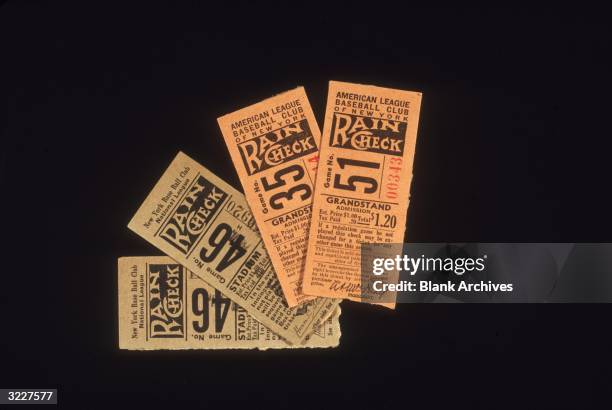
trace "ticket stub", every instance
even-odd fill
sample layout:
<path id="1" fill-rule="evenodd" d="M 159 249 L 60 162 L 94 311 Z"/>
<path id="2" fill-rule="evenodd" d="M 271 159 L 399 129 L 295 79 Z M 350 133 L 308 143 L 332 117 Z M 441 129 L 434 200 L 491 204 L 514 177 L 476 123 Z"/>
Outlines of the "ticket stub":
<path id="1" fill-rule="evenodd" d="M 218 118 L 218 122 L 244 189 L 245 193 L 289 305 L 294 306 L 314 298 L 303 294 L 302 283 L 310 221 L 314 183 L 318 160 L 318 147 L 320 140 L 320 132 L 303 86 Z"/>
<path id="2" fill-rule="evenodd" d="M 121 349 L 138 350 L 177 349 L 227 349 L 314 348 L 338 347 L 340 335 L 339 315 L 340 307 L 300 345 L 290 345 L 254 318 L 244 309 L 172 259 L 165 256 L 123 257 L 118 260 L 119 345 Z"/>
<path id="3" fill-rule="evenodd" d="M 242 307 L 252 316 L 268 328 L 293 344 L 299 344 L 335 310 L 338 301 L 326 299 L 317 299 L 295 308 L 288 308 L 275 272 L 245 198 L 242 194 L 183 153 L 179 153 L 154 188 L 128 225 L 131 229 Z"/>
<path id="4" fill-rule="evenodd" d="M 313 213 L 304 279 L 304 293 L 313 295 L 361 300 L 361 276 L 360 243 L 403 243 L 404 236 L 421 99 L 421 93 L 333 81 L 329 85 L 329 92 L 321 143 L 313 208 Z"/>

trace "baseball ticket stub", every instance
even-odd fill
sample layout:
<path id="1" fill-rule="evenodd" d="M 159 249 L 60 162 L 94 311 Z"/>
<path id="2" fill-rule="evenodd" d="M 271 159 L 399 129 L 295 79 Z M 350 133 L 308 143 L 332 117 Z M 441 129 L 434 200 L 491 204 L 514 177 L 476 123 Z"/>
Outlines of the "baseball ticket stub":
<path id="1" fill-rule="evenodd" d="M 275 272 L 244 195 L 184 154 L 179 153 L 129 223 L 128 227 L 243 308 L 263 325 L 293 344 L 301 344 L 336 308 L 338 301 L 319 298 L 295 308 L 287 306 Z"/>
<path id="2" fill-rule="evenodd" d="M 164 256 L 124 257 L 118 260 L 119 318 L 119 345 L 121 349 L 138 350 L 177 349 L 248 349 L 256 348 L 263 350 L 271 348 L 325 348 L 338 346 L 340 335 L 339 315 L 340 307 L 300 345 L 290 345 L 254 318 L 244 309 L 172 259 Z"/>
<path id="3" fill-rule="evenodd" d="M 218 118 L 218 122 L 243 186 L 245 193 L 289 305 L 293 307 L 314 297 L 303 294 L 302 283 L 308 235 L 310 227 L 312 199 L 318 159 L 318 147 L 320 140 L 320 132 L 303 86 Z"/>
<path id="4" fill-rule="evenodd" d="M 421 99 L 421 93 L 332 81 L 329 85 L 329 93 L 321 142 L 320 153 L 313 207 L 313 212 L 304 278 L 304 293 L 312 295 L 361 300 L 361 243 L 403 243 L 404 236 Z"/>

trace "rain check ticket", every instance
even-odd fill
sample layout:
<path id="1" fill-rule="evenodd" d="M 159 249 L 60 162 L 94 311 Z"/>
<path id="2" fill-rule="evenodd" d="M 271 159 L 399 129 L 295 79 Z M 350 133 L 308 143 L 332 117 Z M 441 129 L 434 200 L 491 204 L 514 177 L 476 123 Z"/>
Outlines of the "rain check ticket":
<path id="1" fill-rule="evenodd" d="M 302 282 L 311 217 L 311 210 L 315 176 L 317 167 L 320 132 L 303 87 L 299 87 L 219 118 L 219 124 L 263 239 L 290 307 L 314 298 L 302 292 Z"/>
<path id="2" fill-rule="evenodd" d="M 245 197 L 235 189 L 183 153 L 179 153 L 129 223 L 128 227 L 246 310 L 249 314 L 272 331 L 293 344 L 300 344 L 335 311 L 338 301 L 320 298 L 294 308 L 287 307 L 281 288 Z"/>
<path id="3" fill-rule="evenodd" d="M 119 348 L 132 350 L 183 349 L 244 349 L 323 348 L 338 346 L 340 335 L 339 315 L 340 307 L 300 345 L 290 345 L 251 316 L 248 312 L 169 257 L 162 256 L 124 257 L 118 261 L 119 316 Z"/>
<path id="4" fill-rule="evenodd" d="M 311 295 L 361 300 L 361 243 L 402 243 L 404 238 L 421 97 L 421 93 L 332 81 L 329 85 L 329 91 L 320 150 L 320 161 L 318 166 L 311 227 L 304 278 L 304 293 Z"/>

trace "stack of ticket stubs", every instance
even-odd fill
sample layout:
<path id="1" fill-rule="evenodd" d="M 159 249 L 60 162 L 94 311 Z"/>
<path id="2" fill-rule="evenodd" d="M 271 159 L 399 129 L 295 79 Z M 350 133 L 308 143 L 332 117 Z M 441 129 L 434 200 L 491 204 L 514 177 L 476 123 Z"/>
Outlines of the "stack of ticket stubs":
<path id="1" fill-rule="evenodd" d="M 218 123 L 245 193 L 241 193 L 211 171 L 179 151 L 127 226 L 168 256 L 121 257 L 118 262 L 120 348 L 138 350 L 175 349 L 259 349 L 326 348 L 340 345 L 340 300 L 362 301 L 360 243 L 396 243 L 403 242 L 421 97 L 422 93 L 331 81 L 322 135 L 302 86 L 218 118 Z M 394 302 L 381 304 L 394 309 Z"/>

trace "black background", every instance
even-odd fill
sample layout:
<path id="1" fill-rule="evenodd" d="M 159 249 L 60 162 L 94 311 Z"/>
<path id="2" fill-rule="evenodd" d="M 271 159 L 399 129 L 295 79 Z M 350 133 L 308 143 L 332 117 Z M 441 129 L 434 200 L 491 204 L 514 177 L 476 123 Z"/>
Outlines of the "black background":
<path id="1" fill-rule="evenodd" d="M 321 126 L 328 81 L 334 79 L 424 92 L 406 239 L 416 241 L 545 242 L 611 241 L 609 168 L 610 66 L 610 24 L 604 10 L 550 9 L 437 9 L 414 5 L 394 6 L 384 1 L 361 7 L 351 3 L 251 5 L 230 2 L 183 6 L 98 2 L 11 2 L 0 7 L 0 113 L 3 268 L 0 280 L 0 387 L 59 387 L 61 405 L 110 407 L 119 402 L 182 408 L 189 404 L 210 408 L 239 400 L 253 408 L 265 404 L 326 408 L 343 403 L 368 408 L 446 404 L 474 408 L 585 408 L 603 406 L 612 376 L 609 305 L 400 305 L 394 312 L 344 301 L 343 336 L 339 349 L 306 351 L 134 352 L 118 351 L 116 258 L 128 255 L 159 255 L 158 251 L 125 228 L 128 221 L 179 149 L 187 153 L 236 187 L 240 185 L 217 127 L 216 117 L 299 85 L 304 85 Z"/>

